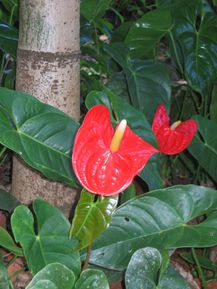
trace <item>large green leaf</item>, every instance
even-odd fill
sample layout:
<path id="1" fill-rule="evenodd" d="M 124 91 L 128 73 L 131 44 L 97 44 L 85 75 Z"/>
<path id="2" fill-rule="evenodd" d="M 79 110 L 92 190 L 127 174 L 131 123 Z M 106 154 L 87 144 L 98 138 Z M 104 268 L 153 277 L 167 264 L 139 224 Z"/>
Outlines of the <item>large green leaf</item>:
<path id="1" fill-rule="evenodd" d="M 0 22 L 0 48 L 6 53 L 10 54 L 11 56 L 15 57 L 18 43 L 18 33 L 17 29 L 10 25 L 6 23 L 2 22 Z"/>
<path id="2" fill-rule="evenodd" d="M 80 276 L 80 277 L 76 283 L 75 288 L 76 289 L 84 289 L 88 288 L 93 289 L 109 289 L 109 285 L 107 279 L 105 275 L 102 271 L 94 269 L 90 269 L 83 271 Z"/>
<path id="3" fill-rule="evenodd" d="M 113 42 L 120 42 L 124 35 L 124 41 L 128 46 L 130 50 L 130 54 L 137 57 L 146 55 L 147 56 L 153 56 L 156 45 L 160 40 L 169 30 L 171 26 L 171 17 L 169 9 L 157 9 L 145 14 L 138 20 L 130 23 L 126 22 L 119 27 L 114 33 L 112 39 Z"/>
<path id="4" fill-rule="evenodd" d="M 213 121 L 198 115 L 193 118 L 198 122 L 199 127 L 197 135 L 196 135 L 188 149 L 192 155 L 196 158 L 199 163 L 208 173 L 216 182 L 217 180 L 217 172 L 216 168 L 217 160 L 217 126 L 216 122 Z"/>
<path id="5" fill-rule="evenodd" d="M 42 173 L 47 177 L 59 181 L 63 181 L 72 186 L 76 185 L 74 176 L 71 165 L 71 151 L 75 134 L 78 128 L 78 124 L 62 112 L 55 108 L 38 101 L 37 99 L 30 95 L 10 90 L 4 88 L 0 88 L 0 116 L 1 120 L 0 125 L 0 143 L 19 154 L 25 162 Z"/>
<path id="6" fill-rule="evenodd" d="M 23 254 L 22 249 L 17 246 L 16 245 L 13 240 L 9 233 L 2 227 L 0 227 L 0 246 L 4 247 L 6 249 L 10 252 L 17 256 L 23 256 Z"/>
<path id="7" fill-rule="evenodd" d="M 80 5 L 81 15 L 89 21 L 97 20 L 98 19 L 103 16 L 106 10 L 109 7 L 111 0 L 82 0 Z"/>
<path id="8" fill-rule="evenodd" d="M 0 252 L 0 289 L 8 289 L 10 288 L 9 279 L 6 267 L 5 267 L 3 258 Z"/>
<path id="9" fill-rule="evenodd" d="M 7 211 L 11 213 L 14 209 L 14 208 L 20 204 L 20 203 L 14 196 L 7 192 L 2 190 L 0 190 L 0 209 L 3 210 Z"/>
<path id="10" fill-rule="evenodd" d="M 78 276 L 80 269 L 80 259 L 78 253 L 71 253 L 76 244 L 74 240 L 68 237 L 70 228 L 70 224 L 63 214 L 56 208 L 41 200 L 35 200 L 33 203 L 33 207 L 36 218 L 36 220 L 34 220 L 32 213 L 26 206 L 22 205 L 16 208 L 12 216 L 11 224 L 16 241 L 20 243 L 23 249 L 24 254 L 27 260 L 28 265 L 31 271 L 35 274 L 48 264 L 58 262 L 66 266 L 74 272 L 75 276 Z M 34 231 L 34 222 L 37 222 L 37 232 Z"/>
<path id="11" fill-rule="evenodd" d="M 70 236 L 75 236 L 80 242 L 78 246 L 76 246 L 76 250 L 84 248 L 90 244 L 106 229 L 110 222 L 118 201 L 118 196 L 106 197 L 98 196 L 96 200 L 96 196 L 83 189 L 81 194 L 80 199 L 76 207 L 75 214 L 73 220 Z"/>
<path id="12" fill-rule="evenodd" d="M 173 6 L 172 11 L 174 22 L 173 28 L 170 34 L 172 48 L 175 52 L 174 54 L 178 60 L 185 76 L 188 83 L 192 88 L 202 94 L 207 94 L 208 91 L 212 83 L 217 77 L 217 36 L 216 32 L 217 26 L 217 19 L 216 14 L 209 9 L 203 10 L 202 0 L 197 0 L 187 1 L 180 0 L 176 2 L 177 5 Z"/>
<path id="13" fill-rule="evenodd" d="M 136 108 L 143 112 L 149 121 L 152 120 L 156 109 L 159 103 L 163 103 L 169 112 L 170 104 L 170 97 L 171 91 L 170 78 L 166 66 L 160 63 L 155 62 L 146 60 L 141 60 L 131 59 L 129 55 L 130 51 L 128 49 L 126 45 L 118 43 L 114 43 L 107 46 L 106 50 L 123 69 L 126 76 L 130 97 L 131 104 Z"/>
<path id="14" fill-rule="evenodd" d="M 217 192 L 214 190 L 197 186 L 189 185 L 187 186 L 178 186 L 160 190 L 153 191 L 147 194 L 139 196 L 124 204 L 117 209 L 108 228 L 94 243 L 91 258 L 91 263 L 104 267 L 112 269 L 123 270 L 127 265 L 132 254 L 137 250 L 146 246 L 152 246 L 158 248 L 197 247 L 206 247 L 216 245 L 217 241 L 216 227 L 217 223 L 217 212 L 210 214 L 205 221 L 197 225 L 190 225 L 189 221 L 201 215 L 207 214 L 217 209 Z"/>
<path id="15" fill-rule="evenodd" d="M 26 288 L 27 289 L 72 289 L 75 282 L 75 277 L 74 273 L 65 266 L 63 264 L 55 263 L 51 263 L 53 264 L 49 264 L 40 271 L 34 276 L 32 280 Z"/>
<path id="16" fill-rule="evenodd" d="M 86 105 L 89 109 L 93 106 L 99 104 L 104 104 L 110 109 L 111 115 L 113 122 L 123 120 L 121 119 L 126 119 L 128 124 L 134 132 L 146 141 L 157 147 L 157 142 L 153 132 L 150 125 L 147 120 L 145 115 L 139 110 L 135 108 L 126 101 L 114 93 L 108 90 L 102 91 L 94 91 L 90 92 L 86 98 Z M 147 164 L 144 168 L 139 174 L 142 179 L 148 184 L 150 190 L 160 188 L 163 186 L 159 171 L 159 155 L 155 155 L 149 160 Z M 114 120 L 113 115 L 115 116 L 116 120 Z"/>

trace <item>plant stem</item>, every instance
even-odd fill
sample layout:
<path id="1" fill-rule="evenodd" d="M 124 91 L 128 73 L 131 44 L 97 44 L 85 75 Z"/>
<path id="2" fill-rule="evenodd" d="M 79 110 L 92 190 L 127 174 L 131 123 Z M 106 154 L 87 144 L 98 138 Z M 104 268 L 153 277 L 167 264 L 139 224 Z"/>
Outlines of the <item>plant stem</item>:
<path id="1" fill-rule="evenodd" d="M 86 270 L 87 267 L 90 259 L 91 251 L 91 245 L 93 244 L 89 244 L 87 248 L 87 253 L 86 258 L 84 264 L 82 268 L 82 271 Z"/>
<path id="2" fill-rule="evenodd" d="M 206 282 L 205 277 L 202 270 L 198 259 L 197 256 L 196 252 L 194 248 L 192 248 L 192 253 L 194 260 L 195 261 L 198 274 L 199 277 L 202 283 L 202 288 L 204 289 L 208 289 L 207 286 Z"/>

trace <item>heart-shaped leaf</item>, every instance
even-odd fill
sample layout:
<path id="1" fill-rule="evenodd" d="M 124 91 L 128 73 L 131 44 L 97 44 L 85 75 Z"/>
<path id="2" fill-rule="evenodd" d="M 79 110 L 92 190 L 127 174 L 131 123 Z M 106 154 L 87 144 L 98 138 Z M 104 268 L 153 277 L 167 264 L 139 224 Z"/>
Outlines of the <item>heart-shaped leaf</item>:
<path id="1" fill-rule="evenodd" d="M 130 95 L 130 100 L 134 107 L 143 112 L 149 121 L 152 121 L 155 111 L 160 102 L 161 104 L 162 102 L 169 112 L 170 104 L 170 97 L 171 91 L 170 78 L 166 66 L 162 64 L 151 61 L 131 59 L 129 55 L 129 51 L 125 44 L 113 43 L 108 46 L 106 50 L 113 59 L 122 67 L 126 77 L 129 91 Z"/>
<path id="2" fill-rule="evenodd" d="M 130 54 L 137 57 L 142 56 L 154 56 L 154 51 L 156 45 L 160 40 L 169 30 L 171 26 L 171 17 L 169 9 L 157 9 L 152 11 L 145 14 L 139 19 L 130 23 L 126 22 L 121 25 L 114 33 L 112 37 L 112 42 L 120 42 L 124 33 L 124 38 L 123 40 L 128 46 L 130 50 Z"/>
<path id="3" fill-rule="evenodd" d="M 72 289 L 75 282 L 75 277 L 74 273 L 65 266 L 63 264 L 55 263 L 51 263 L 53 264 L 49 264 L 40 271 L 34 276 L 32 280 L 26 288 L 27 289 Z"/>
<path id="4" fill-rule="evenodd" d="M 75 236 L 80 242 L 78 246 L 76 246 L 76 250 L 82 249 L 92 243 L 107 227 L 110 222 L 113 213 L 117 205 L 118 200 L 118 196 L 106 197 L 98 196 L 97 200 L 95 200 L 96 196 L 83 189 L 81 194 L 80 199 L 76 207 L 75 214 L 73 220 L 70 236 Z"/>
<path id="5" fill-rule="evenodd" d="M 126 289 L 133 289 L 137 288 L 144 289 L 155 289 L 157 280 L 158 273 L 161 267 L 162 259 L 160 252 L 157 249 L 153 248 L 146 247 L 138 250 L 132 256 L 127 268 L 125 276 L 125 281 Z"/>
<path id="6" fill-rule="evenodd" d="M 81 2 L 81 6 L 80 8 L 82 16 L 86 18 L 89 22 L 99 19 L 105 12 L 108 7 L 109 7 L 111 0 L 82 0 Z"/>
<path id="7" fill-rule="evenodd" d="M 181 247 L 206 247 L 216 245 L 217 241 L 216 227 L 217 223 L 217 213 L 213 212 L 201 223 L 197 225 L 192 225 L 188 222 L 198 216 L 210 213 L 213 210 L 217 210 L 217 192 L 211 189 L 198 186 L 189 185 L 187 186 L 178 186 L 160 190 L 153 191 L 147 194 L 139 196 L 120 206 L 116 211 L 108 228 L 94 243 L 90 261 L 96 265 L 112 269 L 123 270 L 127 265 L 132 254 L 137 250 L 146 246 L 153 246 L 157 248 L 165 248 L 167 249 Z"/>
<path id="8" fill-rule="evenodd" d="M 172 13 L 174 22 L 172 30 L 170 34 L 172 48 L 175 52 L 174 54 L 176 57 L 175 61 L 179 63 L 179 67 L 183 72 L 190 86 L 195 90 L 202 94 L 207 94 L 212 83 L 217 77 L 217 36 L 216 32 L 217 26 L 217 18 L 215 13 L 210 10 L 205 10 L 203 6 L 202 0 L 196 1 L 190 1 L 187 0 L 183 1 L 178 1 L 172 8 Z"/>
<path id="9" fill-rule="evenodd" d="M 23 256 L 23 254 L 22 249 L 17 246 L 8 232 L 2 227 L 0 227 L 0 246 L 4 247 L 6 249 L 10 252 L 17 256 Z"/>
<path id="10" fill-rule="evenodd" d="M 190 288 L 183 278 L 171 267 L 168 267 L 169 264 L 166 260 L 166 268 L 164 268 L 164 262 L 162 256 L 158 250 L 150 247 L 146 247 L 138 250 L 134 253 L 130 261 L 126 271 L 125 279 L 126 289 L 132 289 L 136 288 L 145 289 L 166 289 L 170 288 L 185 289 L 190 289 Z"/>
<path id="11" fill-rule="evenodd" d="M 83 271 L 80 276 L 80 277 L 76 283 L 75 288 L 76 289 L 82 289 L 86 288 L 97 289 L 109 289 L 109 285 L 107 279 L 105 275 L 102 271 L 94 269 L 90 269 Z"/>
<path id="12" fill-rule="evenodd" d="M 28 265 L 31 271 L 35 274 L 48 264 L 56 262 L 63 264 L 73 271 L 76 277 L 80 272 L 80 259 L 78 253 L 71 253 L 76 244 L 75 240 L 69 239 L 68 234 L 69 236 L 70 225 L 68 221 L 62 213 L 56 208 L 41 200 L 35 200 L 33 203 L 33 207 L 36 218 L 36 220 L 34 220 L 32 213 L 26 206 L 22 205 L 17 207 L 13 213 L 11 222 L 13 231 L 16 241 L 20 243 L 23 249 L 24 254 L 27 260 Z M 34 223 L 37 222 L 37 234 L 34 230 Z"/>
<path id="13" fill-rule="evenodd" d="M 208 173 L 216 182 L 217 180 L 217 172 L 216 168 L 217 158 L 217 137 L 216 133 L 217 129 L 217 124 L 213 121 L 198 115 L 193 118 L 198 122 L 199 127 L 198 128 L 198 132 L 188 149 L 190 152 L 196 159 L 199 163 Z"/>
<path id="14" fill-rule="evenodd" d="M 71 165 L 71 151 L 75 134 L 78 128 L 78 124 L 65 114 L 57 109 L 41 102 L 32 96 L 23 93 L 10 90 L 4 88 L 0 88 L 0 117 L 2 120 L 0 123 L 0 143 L 19 154 L 27 164 L 38 170 L 47 177 L 59 181 L 63 181 L 72 186 L 76 185 L 75 181 L 76 179 L 73 173 Z"/>

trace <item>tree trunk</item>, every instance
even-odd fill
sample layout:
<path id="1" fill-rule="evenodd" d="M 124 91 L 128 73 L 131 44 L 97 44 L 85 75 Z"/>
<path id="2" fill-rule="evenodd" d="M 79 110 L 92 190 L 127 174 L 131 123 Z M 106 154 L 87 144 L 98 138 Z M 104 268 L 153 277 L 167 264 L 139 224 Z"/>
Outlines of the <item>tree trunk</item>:
<path id="1" fill-rule="evenodd" d="M 17 90 L 29 93 L 37 97 L 42 101 L 57 107 L 77 120 L 80 114 L 79 106 L 80 108 L 79 93 L 80 93 L 79 62 L 79 0 L 20 0 L 20 36 L 18 45 L 16 87 Z M 76 194 L 75 190 L 65 186 L 60 183 L 48 181 L 36 172 L 27 167 L 14 156 L 13 165 L 12 192 L 20 201 L 27 204 L 38 197 L 45 199 L 49 202 L 61 208 L 67 214 L 68 214 Z"/>

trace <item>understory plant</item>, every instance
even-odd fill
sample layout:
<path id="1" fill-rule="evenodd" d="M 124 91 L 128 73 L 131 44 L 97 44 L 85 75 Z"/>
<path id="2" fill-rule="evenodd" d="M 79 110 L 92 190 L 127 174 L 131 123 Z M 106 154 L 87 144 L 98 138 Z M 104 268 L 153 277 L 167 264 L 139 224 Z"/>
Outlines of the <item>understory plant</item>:
<path id="1" fill-rule="evenodd" d="M 216 277 L 216 267 L 208 258 L 210 247 L 217 245 L 217 18 L 216 18 L 215 1 L 181 0 L 140 1 L 135 5 L 122 1 L 81 1 L 81 86 L 82 106 L 86 115 L 81 125 L 56 108 L 42 103 L 32 96 L 0 87 L 0 144 L 18 155 L 27 164 L 49 179 L 62 182 L 81 191 L 80 198 L 70 223 L 61 211 L 42 199 L 33 201 L 31 209 L 2 192 L 1 209 L 11 212 L 11 233 L 0 227 L 0 245 L 16 257 L 24 256 L 32 278 L 26 289 L 106 289 L 113 280 L 124 280 L 126 289 L 187 289 L 191 287 L 173 268 L 170 257 L 180 248 L 187 248 L 183 258 L 195 266 L 203 288 L 207 288 L 206 279 Z M 7 49 L 17 42 L 17 30 L 15 29 L 14 15 L 8 7 L 11 21 L 7 27 L 1 23 L 0 31 L 2 34 L 2 86 L 13 69 L 15 55 Z M 0 281 L 0 288 L 13 288 L 2 258 L 0 259 L 2 277 Z M 5 66 L 5 56 L 14 55 L 13 61 Z M 201 248 L 203 255 L 198 255 L 196 248 Z M 124 5 L 131 5 L 127 14 Z"/>

